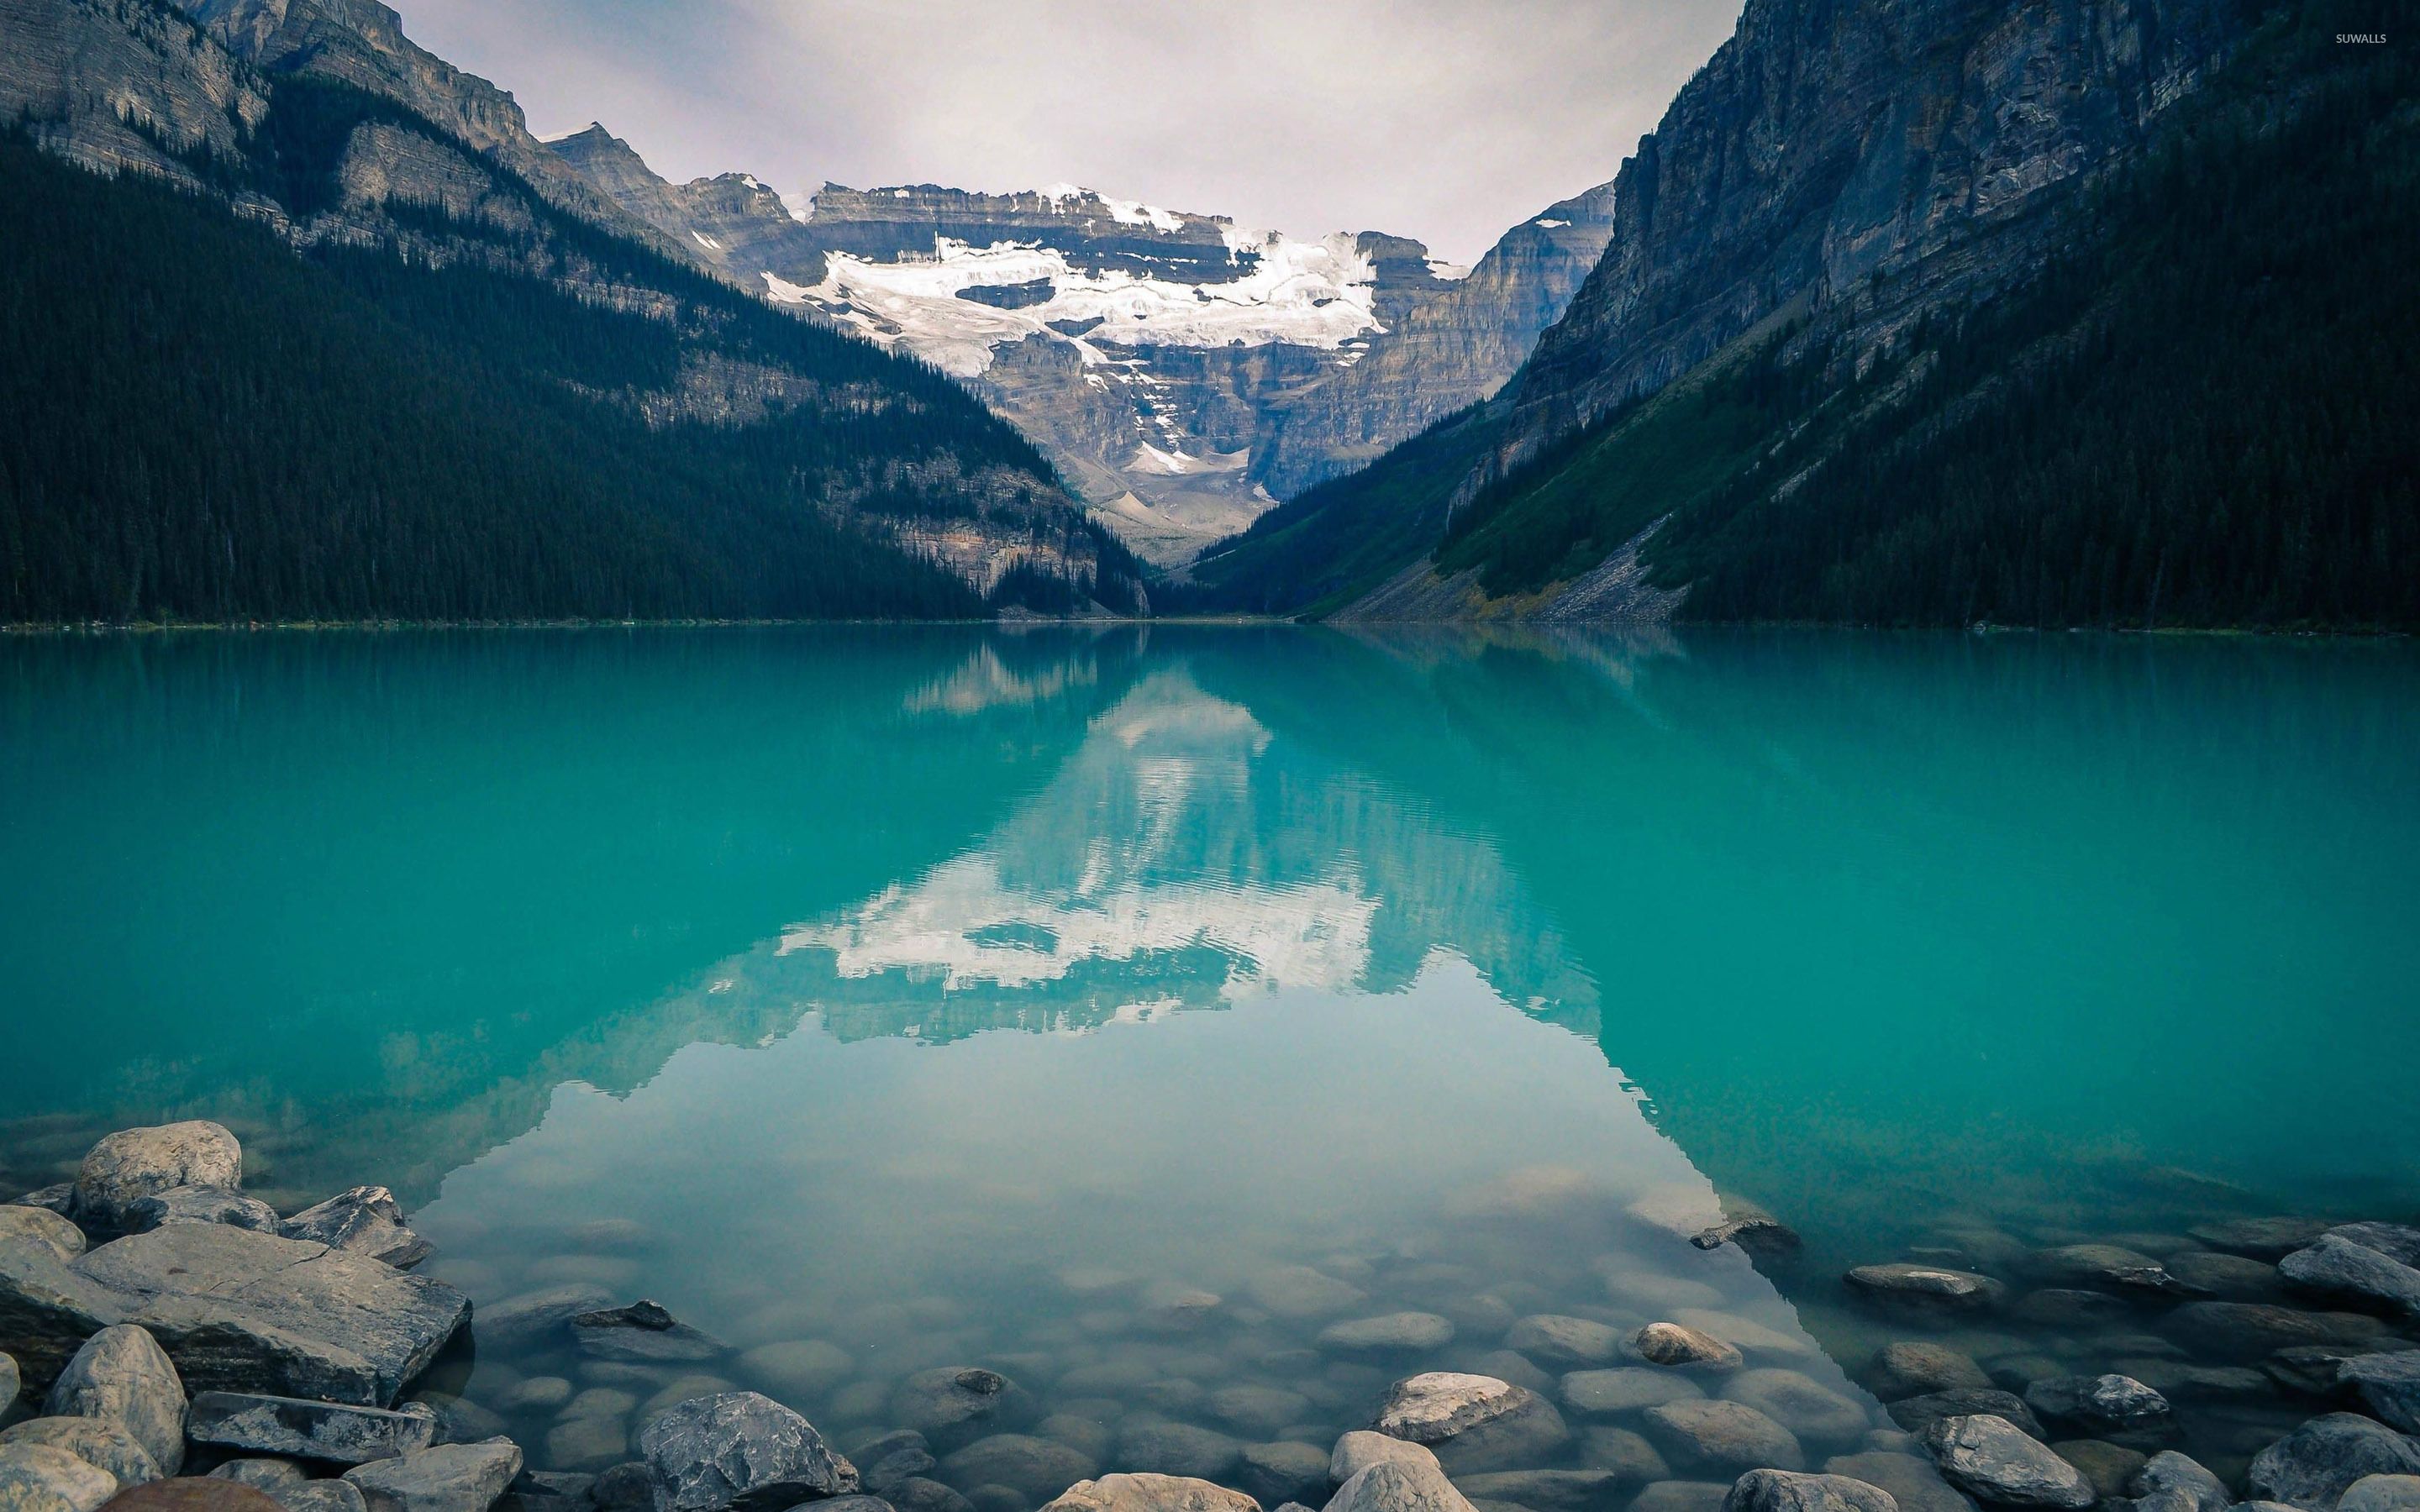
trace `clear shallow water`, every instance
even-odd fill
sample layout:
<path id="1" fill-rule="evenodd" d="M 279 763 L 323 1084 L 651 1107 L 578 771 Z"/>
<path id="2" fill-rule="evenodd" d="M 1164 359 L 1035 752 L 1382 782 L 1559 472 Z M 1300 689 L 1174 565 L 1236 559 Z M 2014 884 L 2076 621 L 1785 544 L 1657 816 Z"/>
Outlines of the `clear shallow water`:
<path id="1" fill-rule="evenodd" d="M 1108 1464 L 1167 1454 L 1158 1422 L 1322 1445 L 1363 1419 L 1384 1381 L 1419 1367 L 1559 1374 L 1543 1349 L 1502 1355 L 1514 1319 L 1538 1312 L 1624 1328 L 1692 1309 L 1865 1409 L 1866 1424 L 1809 1432 L 1810 1457 L 1849 1450 L 1885 1420 L 1853 1382 L 1880 1342 L 1940 1335 L 2009 1376 L 2180 1353 L 2158 1313 L 1916 1330 L 1853 1305 L 1844 1266 L 1927 1251 L 2117 1237 L 2158 1256 L 2195 1244 L 2188 1227 L 2214 1216 L 2289 1211 L 2408 1219 L 2420 1204 L 2420 656 L 2405 645 L 1839 634 L 1358 639 L 1326 632 L 1171 627 L 1012 635 L 976 629 L 181 637 L 0 643 L 0 1180 L 56 1180 L 99 1130 L 175 1116 L 213 1116 L 245 1135 L 254 1185 L 283 1206 L 380 1180 L 442 1247 L 436 1273 L 491 1305 L 541 1286 L 652 1296 L 741 1350 L 772 1349 L 644 1379 L 490 1347 L 448 1376 L 472 1402 L 501 1406 L 526 1375 L 563 1374 L 639 1399 L 687 1373 L 767 1386 L 848 1443 L 901 1420 L 897 1383 L 930 1366 L 982 1364 L 1017 1380 Z M 1761 1269 L 1678 1236 L 1722 1200 L 1764 1205 L 1806 1238 L 1804 1257 Z M 2235 1463 L 2308 1407 L 2257 1396 L 2188 1409 L 2192 1442 Z M 1431 1311 L 1453 1324 L 1447 1342 L 1369 1354 L 1320 1343 L 1337 1319 Z M 613 1429 L 558 1433 L 555 1409 L 507 1413 L 540 1460 L 609 1461 Z M 1612 1453 L 1576 1437 L 1559 1465 Z"/>

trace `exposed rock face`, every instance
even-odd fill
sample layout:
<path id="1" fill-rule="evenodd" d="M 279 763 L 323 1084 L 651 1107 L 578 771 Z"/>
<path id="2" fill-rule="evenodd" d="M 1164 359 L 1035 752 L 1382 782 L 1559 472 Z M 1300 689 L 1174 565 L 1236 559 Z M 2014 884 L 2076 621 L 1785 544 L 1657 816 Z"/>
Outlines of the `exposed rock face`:
<path id="1" fill-rule="evenodd" d="M 1412 239 L 1372 231 L 1302 243 L 1209 216 L 1125 202 L 1075 187 L 990 195 L 926 185 L 861 190 L 828 183 L 804 205 L 741 173 L 672 185 L 599 124 L 549 145 L 600 190 L 700 259 L 780 301 L 917 353 L 960 378 L 1044 448 L 1102 519 L 1150 559 L 1179 563 L 1288 495 L 1351 468 L 1503 384 L 1597 260 L 1612 224 L 1609 186 L 1558 204 L 1509 232 L 1466 277 Z"/>
<path id="2" fill-rule="evenodd" d="M 0 0 L 0 34 L 9 40 L 0 54 L 0 117 L 26 119 L 37 142 L 85 166 L 106 172 L 134 169 L 190 183 L 198 182 L 178 155 L 192 148 L 233 151 L 242 131 L 258 124 L 267 112 L 267 96 L 240 62 L 218 48 L 194 49 L 194 23 L 164 8 L 124 8 L 96 0 Z"/>

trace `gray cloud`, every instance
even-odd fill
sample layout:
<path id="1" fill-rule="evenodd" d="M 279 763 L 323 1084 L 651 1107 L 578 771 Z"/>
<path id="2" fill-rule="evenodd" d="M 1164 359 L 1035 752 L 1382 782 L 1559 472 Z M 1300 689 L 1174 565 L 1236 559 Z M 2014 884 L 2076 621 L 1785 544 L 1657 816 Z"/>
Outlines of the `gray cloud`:
<path id="1" fill-rule="evenodd" d="M 1406 0 L 399 0 L 408 29 L 422 44 L 516 92 L 540 134 L 561 134 L 598 118 L 675 179 L 744 169 L 784 190 L 810 191 L 827 179 L 864 187 L 920 181 L 1000 191 L 1069 180 L 1118 195 L 1303 234 L 1373 228 L 1423 238 L 1440 255 L 1469 261 L 1524 215 L 1608 177 L 1735 22 L 1739 0 L 1522 0 L 1521 4 Z"/>

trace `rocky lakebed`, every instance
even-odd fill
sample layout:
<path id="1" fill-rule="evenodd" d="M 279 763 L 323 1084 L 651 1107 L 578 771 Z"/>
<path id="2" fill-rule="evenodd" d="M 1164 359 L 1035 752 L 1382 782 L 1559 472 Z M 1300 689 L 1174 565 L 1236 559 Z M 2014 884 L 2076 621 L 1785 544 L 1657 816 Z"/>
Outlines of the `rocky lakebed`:
<path id="1" fill-rule="evenodd" d="M 2249 1506 L 2338 1512 L 2420 1510 L 2420 1227 L 2237 1213 L 2168 1233 L 2024 1234 L 1971 1224 L 1822 1279 L 1860 1322 L 1854 1357 L 1754 1317 L 1709 1281 L 1575 1259 L 1596 1296 L 1556 1296 L 1406 1250 L 1333 1256 L 1257 1273 L 1230 1294 L 1075 1267 L 1055 1278 L 1079 1307 L 1066 1327 L 944 1365 L 852 1350 L 799 1329 L 732 1342 L 683 1316 L 683 1299 L 614 1294 L 613 1258 L 646 1242 L 628 1219 L 601 1218 L 572 1232 L 566 1264 L 527 1266 L 521 1289 L 481 1297 L 447 1279 L 387 1188 L 360 1186 L 287 1213 L 245 1190 L 243 1148 L 225 1126 L 193 1120 L 104 1136 L 64 1182 L 0 1205 L 0 1512 L 1962 1512 L 1993 1507 L 2205 1512 Z M 1738 1206 L 1667 1227 L 1671 1240 L 1738 1277 L 1807 1266 L 1799 1236 L 1772 1215 Z"/>

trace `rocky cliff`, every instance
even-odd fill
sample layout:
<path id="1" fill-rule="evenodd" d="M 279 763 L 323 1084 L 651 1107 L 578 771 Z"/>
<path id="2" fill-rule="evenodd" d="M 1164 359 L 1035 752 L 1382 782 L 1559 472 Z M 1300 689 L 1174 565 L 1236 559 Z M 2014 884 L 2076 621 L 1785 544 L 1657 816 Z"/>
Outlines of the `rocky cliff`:
<path id="1" fill-rule="evenodd" d="M 1306 241 L 1064 185 L 995 195 L 924 185 L 860 190 L 828 183 L 809 199 L 786 198 L 746 174 L 669 184 L 600 125 L 549 145 L 603 193 L 712 266 L 783 302 L 918 355 L 957 377 L 1038 443 L 1095 514 L 1150 560 L 1174 566 L 1244 527 L 1281 497 L 1344 471 L 1504 382 L 1595 261 L 1612 226 L 1607 187 L 1558 205 L 1509 233 L 1474 271 L 1438 262 L 1419 240 L 1372 231 Z"/>

